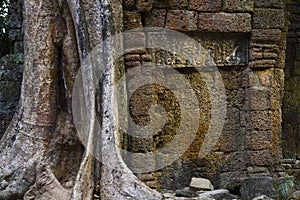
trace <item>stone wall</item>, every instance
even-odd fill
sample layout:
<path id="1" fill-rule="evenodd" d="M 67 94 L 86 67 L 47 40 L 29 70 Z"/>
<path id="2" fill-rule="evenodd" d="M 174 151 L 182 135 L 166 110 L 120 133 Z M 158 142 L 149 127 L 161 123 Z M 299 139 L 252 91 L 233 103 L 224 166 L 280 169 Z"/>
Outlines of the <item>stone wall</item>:
<path id="1" fill-rule="evenodd" d="M 205 177 L 211 179 L 216 187 L 226 187 L 232 191 L 237 191 L 240 178 L 251 176 L 275 175 L 283 170 L 281 166 L 282 155 L 281 148 L 281 127 L 282 119 L 281 102 L 283 97 L 286 26 L 284 9 L 285 5 L 283 0 L 218 0 L 214 1 L 200 0 L 124 0 L 123 10 L 124 14 L 124 30 L 153 26 L 172 29 L 183 33 L 199 42 L 202 46 L 210 50 L 210 55 L 218 67 L 226 91 L 227 105 L 226 121 L 221 136 L 211 152 L 204 157 L 199 158 L 199 153 L 209 127 L 211 110 L 211 98 L 204 77 L 211 77 L 212 83 L 217 89 L 219 83 L 214 73 L 206 71 L 182 61 L 182 56 L 163 51 L 147 49 L 143 46 L 149 37 L 144 33 L 138 33 L 139 44 L 130 44 L 130 39 L 124 41 L 124 45 L 142 46 L 124 56 L 128 89 L 136 83 L 138 78 L 143 79 L 153 73 L 152 77 L 159 77 L 170 82 L 176 82 L 171 70 L 146 67 L 151 63 L 168 65 L 184 76 L 196 95 L 196 99 L 199 104 L 199 109 L 187 109 L 192 119 L 199 112 L 199 125 L 188 149 L 172 164 L 151 173 L 140 173 L 136 175 L 152 188 L 161 189 L 172 189 L 183 188 L 189 184 L 191 177 Z M 171 142 L 177 134 L 181 122 L 182 106 L 174 93 L 182 93 L 188 103 L 195 96 L 190 96 L 180 87 L 168 88 L 157 85 L 147 85 L 135 90 L 128 90 L 128 100 L 132 121 L 128 129 L 129 133 L 134 131 L 133 123 L 144 126 L 150 123 L 149 110 L 152 104 L 160 105 L 155 108 L 158 113 L 164 108 L 166 125 L 151 138 L 141 139 L 125 133 L 122 148 L 135 153 L 157 152 Z M 298 79 L 297 64 L 297 53 L 299 38 L 297 23 L 299 11 L 298 7 L 289 6 L 287 10 L 291 12 L 293 21 L 288 36 L 287 61 L 285 73 L 286 81 L 283 115 L 284 120 L 283 133 L 284 149 L 295 155 L 299 152 L 297 144 L 299 123 L 294 120 L 299 114 L 294 110 L 298 106 L 297 89 Z M 13 57 L 8 58 L 14 65 L 8 66 L 6 61 L 2 60 L 0 72 L 0 96 L 1 118 L 0 137 L 12 117 L 19 94 L 22 67 L 15 63 L 20 58 Z M 12 1 L 13 6 L 10 11 L 12 15 L 10 23 L 10 39 L 14 42 L 13 49 L 15 53 L 22 52 L 22 1 Z M 133 157 L 123 156 L 129 166 L 137 162 Z M 157 166 L 163 161 L 158 157 L 148 163 Z M 138 73 L 134 69 L 141 65 L 145 65 Z M 174 145 L 175 150 L 181 146 L 181 141 Z"/>
<path id="2" fill-rule="evenodd" d="M 10 122 L 14 114 L 19 100 L 21 87 L 23 67 L 23 60 L 22 55 L 8 55 L 0 58 L 0 140 Z"/>
<path id="3" fill-rule="evenodd" d="M 9 35 L 9 39 L 11 43 L 11 47 L 10 52 L 13 53 L 23 53 L 23 0 L 11 0 L 10 3 L 9 12 L 9 16 L 10 16 L 8 25 Z"/>
<path id="4" fill-rule="evenodd" d="M 300 19 L 300 3 L 289 3 L 286 7 L 287 12 L 289 12 L 289 23 L 290 21 L 289 30 L 287 36 L 286 62 L 285 71 L 285 90 L 282 109 L 283 115 L 283 143 L 284 165 L 286 169 L 286 172 L 295 177 L 295 181 L 300 184 L 300 141 L 300 98 L 299 88 L 300 84 L 300 27 L 299 23 Z"/>
<path id="5" fill-rule="evenodd" d="M 158 64 L 169 65 L 185 76 L 196 94 L 199 105 L 200 118 L 197 134 L 190 146 L 180 158 L 170 165 L 153 173 L 136 174 L 150 186 L 157 189 L 162 188 L 170 189 L 183 188 L 190 182 L 191 177 L 205 177 L 211 179 L 216 187 L 226 187 L 232 190 L 237 189 L 240 178 L 249 176 L 274 175 L 283 170 L 281 166 L 282 155 L 281 148 L 281 101 L 283 94 L 285 55 L 285 39 L 286 25 L 285 20 L 284 1 L 276 0 L 271 1 L 255 0 L 246 1 L 226 0 L 209 1 L 189 0 L 156 0 L 152 1 L 138 0 L 124 0 L 124 30 L 153 26 L 163 27 L 182 32 L 200 42 L 203 47 L 208 48 L 221 74 L 226 89 L 227 101 L 227 109 L 226 120 L 222 134 L 213 150 L 201 159 L 198 155 L 208 129 L 210 120 L 211 100 L 207 86 L 203 79 L 204 73 L 198 73 L 198 68 L 180 61 L 180 56 L 167 52 L 154 53 L 150 50 L 141 48 L 125 55 L 125 65 L 127 69 L 127 82 L 129 88 L 137 82 L 138 77 L 152 73 L 155 78 L 159 76 L 166 80 L 176 82 L 168 70 L 155 70 L 147 68 L 146 64 L 150 62 Z M 151 138 L 141 139 L 128 135 L 124 145 L 129 151 L 137 153 L 156 152 L 173 140 L 180 124 L 180 105 L 174 95 L 174 91 L 185 93 L 181 88 L 164 88 L 157 85 L 152 86 L 148 85 L 132 91 L 128 91 L 130 113 L 133 121 L 139 125 L 145 126 L 151 122 L 148 112 L 152 104 L 158 104 L 166 110 L 166 124 L 163 129 Z M 148 39 L 147 34 L 140 33 L 138 37 L 143 45 Z M 161 161 L 158 157 L 155 161 L 149 160 L 149 164 L 159 165 Z M 139 162 L 126 157 L 129 166 Z M 143 64 L 138 75 L 133 69 Z M 124 46 L 138 45 L 125 40 Z M 236 60 L 230 61 L 230 56 L 239 56 Z M 133 125 L 129 124 L 129 131 L 134 132 Z M 213 85 L 219 84 L 216 79 L 212 78 Z M 213 73 L 209 71 L 206 75 L 214 77 Z M 190 114 L 195 115 L 194 110 L 190 110 Z M 187 102 L 191 97 L 185 96 Z"/>
<path id="6" fill-rule="evenodd" d="M 8 126 L 12 118 L 19 100 L 22 78 L 23 65 L 22 67 L 23 59 L 23 2 L 24 1 L 12 0 L 10 1 L 9 14 L 10 18 L 9 19 L 8 29 L 9 33 L 9 38 L 11 46 L 9 51 L 11 54 L 3 57 L 0 61 L 0 139 Z"/>
<path id="7" fill-rule="evenodd" d="M 300 86 L 300 27 L 299 23 L 300 19 L 300 9 L 299 4 L 288 4 L 286 9 L 290 13 L 289 18 L 290 23 L 289 30 L 287 37 L 286 63 L 285 72 L 285 93 L 283 101 L 283 132 L 284 140 L 283 147 L 285 154 L 285 158 L 300 158 L 300 142 L 299 144 L 300 136 L 299 134 L 300 130 L 300 105 L 299 103 L 300 99 L 300 95 L 298 87 Z"/>

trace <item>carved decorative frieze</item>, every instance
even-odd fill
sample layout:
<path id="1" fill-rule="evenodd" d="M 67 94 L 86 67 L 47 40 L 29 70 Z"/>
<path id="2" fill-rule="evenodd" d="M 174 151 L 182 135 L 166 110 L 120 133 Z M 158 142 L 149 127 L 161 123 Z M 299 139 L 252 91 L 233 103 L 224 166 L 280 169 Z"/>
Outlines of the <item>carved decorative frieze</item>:
<path id="1" fill-rule="evenodd" d="M 167 50 L 157 49 L 151 49 L 150 51 L 155 63 L 163 65 L 167 65 L 171 66 L 175 68 L 190 67 L 201 67 L 214 65 L 219 66 L 239 66 L 248 65 L 248 54 L 249 38 L 248 34 L 225 33 L 220 33 L 190 34 L 190 40 L 184 41 L 175 37 L 167 37 L 163 34 L 157 33 L 151 33 L 147 40 L 152 44 L 149 46 L 155 46 L 163 43 Z M 192 42 L 192 39 L 198 42 L 199 43 Z M 174 51 L 170 51 L 171 48 Z M 194 44 L 201 44 L 197 45 Z"/>

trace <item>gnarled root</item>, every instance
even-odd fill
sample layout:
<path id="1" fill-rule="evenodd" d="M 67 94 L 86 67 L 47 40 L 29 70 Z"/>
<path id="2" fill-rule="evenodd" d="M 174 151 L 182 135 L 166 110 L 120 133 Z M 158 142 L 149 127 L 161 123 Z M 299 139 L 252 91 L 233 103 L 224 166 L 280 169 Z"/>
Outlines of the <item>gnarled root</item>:
<path id="1" fill-rule="evenodd" d="M 24 200 L 30 200 L 34 199 L 45 200 L 65 200 L 70 199 L 71 191 L 71 189 L 67 189 L 63 187 L 52 172 L 52 170 L 48 167 L 50 166 L 42 166 L 41 168 L 37 170 L 36 182 L 35 183 L 30 189 L 24 196 Z"/>

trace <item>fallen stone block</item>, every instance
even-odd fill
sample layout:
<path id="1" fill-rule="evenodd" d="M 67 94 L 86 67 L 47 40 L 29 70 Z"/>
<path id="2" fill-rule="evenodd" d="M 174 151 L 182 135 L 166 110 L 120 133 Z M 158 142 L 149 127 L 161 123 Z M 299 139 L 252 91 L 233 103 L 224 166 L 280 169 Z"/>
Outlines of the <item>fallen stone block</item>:
<path id="1" fill-rule="evenodd" d="M 202 178 L 192 178 L 190 185 L 190 189 L 194 191 L 204 190 L 205 191 L 210 191 L 214 190 L 214 186 L 211 184 L 210 180 Z"/>
<path id="2" fill-rule="evenodd" d="M 242 199 L 247 200 L 251 200 L 259 196 L 264 195 L 271 197 L 273 197 L 277 192 L 275 187 L 274 184 L 273 178 L 269 177 L 250 177 L 252 178 L 247 178 L 242 181 L 240 191 Z"/>
<path id="3" fill-rule="evenodd" d="M 252 199 L 254 200 L 275 200 L 265 195 L 262 195 L 254 198 Z"/>
<path id="4" fill-rule="evenodd" d="M 229 191 L 225 189 L 217 189 L 219 190 L 210 191 L 199 194 L 199 197 L 209 197 L 213 198 L 217 200 L 224 200 L 222 199 L 226 200 L 229 198 L 227 198 L 229 195 Z"/>
<path id="5" fill-rule="evenodd" d="M 175 196 L 178 197 L 187 197 L 191 198 L 199 196 L 198 195 L 196 192 L 192 191 L 188 188 L 183 188 L 185 189 L 179 189 L 175 191 Z"/>

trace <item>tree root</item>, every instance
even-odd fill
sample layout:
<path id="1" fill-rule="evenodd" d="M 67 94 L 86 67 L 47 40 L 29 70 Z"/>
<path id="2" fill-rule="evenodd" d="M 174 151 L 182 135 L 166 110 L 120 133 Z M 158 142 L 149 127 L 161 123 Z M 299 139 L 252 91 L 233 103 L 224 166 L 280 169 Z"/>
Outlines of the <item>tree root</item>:
<path id="1" fill-rule="evenodd" d="M 30 200 L 34 199 L 45 200 L 65 200 L 70 199 L 71 193 L 71 189 L 68 189 L 64 188 L 56 178 L 49 166 L 45 166 L 41 167 L 37 172 L 37 174 L 35 184 L 31 186 L 29 190 L 25 193 L 24 198 L 24 200 Z"/>
<path id="2" fill-rule="evenodd" d="M 3 188 L 1 187 L 0 196 L 0 200 L 14 200 L 23 199 L 23 196 L 25 192 L 29 190 L 30 187 L 34 182 L 36 178 L 36 164 L 34 164 L 30 167 L 26 169 L 28 170 L 25 171 L 21 170 L 13 171 L 15 172 L 9 175 L 3 175 L 0 179 L 1 186 L 4 186 Z M 16 176 L 20 177 L 16 180 L 10 180 L 15 178 L 15 176 Z"/>

